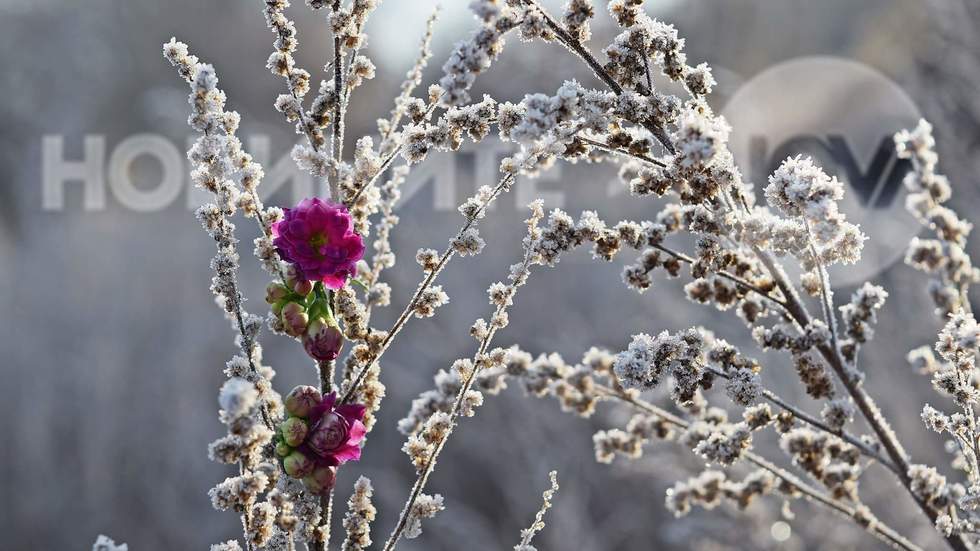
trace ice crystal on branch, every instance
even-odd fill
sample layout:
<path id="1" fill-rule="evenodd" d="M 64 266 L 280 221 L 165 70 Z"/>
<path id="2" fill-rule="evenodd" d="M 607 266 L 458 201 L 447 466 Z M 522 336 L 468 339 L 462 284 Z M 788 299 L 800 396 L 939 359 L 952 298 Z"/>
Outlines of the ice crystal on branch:
<path id="1" fill-rule="evenodd" d="M 128 551 L 128 545 L 124 543 L 122 544 L 117 544 L 110 538 L 100 534 L 92 547 L 92 551 Z"/>
<path id="2" fill-rule="evenodd" d="M 839 209 L 839 202 L 843 197 L 843 185 L 834 177 L 829 176 L 809 158 L 797 156 L 785 160 L 770 178 L 765 194 L 770 206 L 789 218 L 802 220 L 806 225 L 806 231 L 815 249 L 812 254 L 804 253 L 800 255 L 805 267 L 811 268 L 818 263 L 826 266 L 835 263 L 853 264 L 859 260 L 865 237 L 855 225 L 846 221 L 846 217 Z"/>

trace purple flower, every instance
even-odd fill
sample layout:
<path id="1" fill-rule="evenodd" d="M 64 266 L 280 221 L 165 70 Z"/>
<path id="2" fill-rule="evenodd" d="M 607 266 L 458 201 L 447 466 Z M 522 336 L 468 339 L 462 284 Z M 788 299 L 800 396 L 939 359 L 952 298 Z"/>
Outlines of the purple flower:
<path id="1" fill-rule="evenodd" d="M 281 257 L 293 265 L 301 279 L 321 281 L 330 289 L 340 289 L 356 272 L 356 262 L 362 258 L 365 249 L 361 236 L 354 232 L 350 213 L 343 205 L 315 198 L 303 199 L 295 208 L 285 210 L 284 219 L 271 226 L 275 245 Z"/>
<path id="2" fill-rule="evenodd" d="M 362 421 L 366 407 L 360 404 L 337 404 L 336 392 L 322 397 L 318 390 L 308 386 L 298 386 L 291 391 L 284 402 L 290 416 L 278 426 L 276 441 L 276 451 L 282 459 L 285 470 L 291 477 L 304 479 L 319 472 L 317 480 L 311 482 L 311 490 L 325 486 L 328 475 L 323 469 L 338 466 L 349 461 L 357 461 L 360 457 L 361 449 L 360 445 L 366 433 L 366 429 Z"/>
<path id="3" fill-rule="evenodd" d="M 309 429 L 304 442 L 298 448 L 319 466 L 336 466 L 351 461 L 360 459 L 361 450 L 360 443 L 367 432 L 362 422 L 366 407 L 361 404 L 350 404 L 336 405 L 336 393 L 331 393 L 323 398 L 320 404 L 312 409 L 308 417 Z"/>

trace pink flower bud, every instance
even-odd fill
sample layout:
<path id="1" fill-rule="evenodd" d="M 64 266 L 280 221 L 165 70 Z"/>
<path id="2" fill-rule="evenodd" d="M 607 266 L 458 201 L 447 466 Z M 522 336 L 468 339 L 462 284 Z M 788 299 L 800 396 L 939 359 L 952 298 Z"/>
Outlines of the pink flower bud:
<path id="1" fill-rule="evenodd" d="M 306 351 L 311 357 L 319 361 L 330 361 L 337 358 L 343 345 L 343 335 L 336 326 L 328 325 L 321 320 L 317 319 L 310 323 L 303 337 L 303 344 Z"/>
<path id="2" fill-rule="evenodd" d="M 284 274 L 284 282 L 286 287 L 292 290 L 300 278 L 302 279 L 298 270 L 295 265 L 288 265 Z"/>
<path id="3" fill-rule="evenodd" d="M 304 478 L 303 481 L 309 491 L 316 495 L 324 495 L 334 486 L 336 479 L 336 468 L 327 466 L 317 468 L 309 475 Z"/>
<path id="4" fill-rule="evenodd" d="M 298 294 L 303 296 L 307 296 L 313 289 L 313 282 L 307 279 L 298 279 L 293 285 L 293 290 Z"/>
<path id="5" fill-rule="evenodd" d="M 287 396 L 285 400 L 285 407 L 288 413 L 297 417 L 307 417 L 313 408 L 321 403 L 322 396 L 319 390 L 314 387 L 306 385 L 302 385 L 294 388 Z"/>

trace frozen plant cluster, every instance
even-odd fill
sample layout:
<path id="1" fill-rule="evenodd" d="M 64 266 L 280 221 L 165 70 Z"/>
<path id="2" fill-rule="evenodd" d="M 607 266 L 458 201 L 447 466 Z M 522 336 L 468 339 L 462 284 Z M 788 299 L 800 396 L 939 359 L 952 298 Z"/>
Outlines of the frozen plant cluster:
<path id="1" fill-rule="evenodd" d="M 946 405 L 921 410 L 927 428 L 947 436 L 961 482 L 912 459 L 866 386 L 860 356 L 871 351 L 877 318 L 890 296 L 883 287 L 867 281 L 843 302 L 835 299 L 827 267 L 859 261 L 867 235 L 841 212 L 844 186 L 807 157 L 788 157 L 772 174 L 760 196 L 743 177 L 727 144 L 731 128 L 706 102 L 716 82 L 707 63 L 689 64 L 685 41 L 673 26 L 646 15 L 642 0 L 610 0 L 605 7 L 618 32 L 608 45 L 592 45 L 591 22 L 602 11 L 589 0 L 569 0 L 557 16 L 533 0 L 475 0 L 469 3 L 478 28 L 453 48 L 438 82 L 420 90 L 436 19 L 431 17 L 416 60 L 375 134 L 346 138 L 345 117 L 361 84 L 376 74 L 365 50 L 365 24 L 381 0 L 306 0 L 307 7 L 324 19 L 334 47 L 321 82 L 297 64 L 298 37 L 287 0 L 263 0 L 262 11 L 274 40 L 267 67 L 285 86 L 273 104 L 301 138 L 292 157 L 321 184 L 317 195 L 289 208 L 266 207 L 256 191 L 264 173 L 235 135 L 240 121 L 219 85 L 216 71 L 175 39 L 164 45 L 164 55 L 189 86 L 190 126 L 200 135 L 188 153 L 194 182 L 212 194 L 197 216 L 216 245 L 212 289 L 233 330 L 237 353 L 228 361 L 218 399 L 220 419 L 228 431 L 210 444 L 210 458 L 234 467 L 209 493 L 215 508 L 236 512 L 242 523 L 242 538 L 213 545 L 212 551 L 330 549 L 338 470 L 354 470 L 386 396 L 382 359 L 408 322 L 424 323 L 451 300 L 438 279 L 448 263 L 481 253 L 496 199 L 558 162 L 614 164 L 623 185 L 638 201 L 649 201 L 651 215 L 643 220 L 603 221 L 597 210 L 545 212 L 541 201 L 532 201 L 515 261 L 487 291 L 488 310 L 471 324 L 472 352 L 435 373 L 433 388 L 419 395 L 398 425 L 415 479 L 381 549 L 391 551 L 404 539 L 421 536 L 426 522 L 450 502 L 430 488 L 429 478 L 452 436 L 495 395 L 515 385 L 531 396 L 555 398 L 563 410 L 585 419 L 606 406 L 632 412 L 629 422 L 594 433 L 595 460 L 637 459 L 656 441 L 669 441 L 698 457 L 703 472 L 675 484 L 665 495 L 665 506 L 676 516 L 729 503 L 741 511 L 764 499 L 809 500 L 895 549 L 923 550 L 918 532 L 888 525 L 865 500 L 865 472 L 877 468 L 895 483 L 873 491 L 913 503 L 952 550 L 980 548 L 980 432 L 977 357 L 980 329 L 971 311 L 968 290 L 980 277 L 965 248 L 972 225 L 946 206 L 953 189 L 939 169 L 930 125 L 896 134 L 897 152 L 915 166 L 906 179 L 909 209 L 933 236 L 912 240 L 906 261 L 931 277 L 928 289 L 941 319 L 935 356 L 927 346 L 908 353 L 913 367 L 929 377 Z M 496 343 L 519 293 L 536 271 L 559 268 L 563 255 L 586 247 L 597 263 L 628 256 L 621 278 L 627 292 L 658 292 L 657 280 L 683 278 L 686 298 L 729 315 L 756 343 L 755 352 L 734 347 L 705 326 L 670 332 L 656 327 L 624 338 L 621 351 L 590 348 L 578 362 Z M 481 142 L 494 131 L 516 151 L 500 162 L 500 175 L 461 203 L 459 228 L 439 247 L 418 249 L 419 283 L 390 326 L 378 327 L 371 315 L 394 302 L 384 274 L 402 253 L 391 246 L 400 219 L 394 212 L 407 174 L 434 152 L 457 152 L 465 141 Z M 531 91 L 518 101 L 470 100 L 477 78 L 490 70 L 512 34 L 522 43 L 557 42 L 595 74 L 591 85 L 569 79 L 555 91 Z M 311 383 L 279 394 L 258 342 L 264 327 L 277 338 L 293 339 L 309 356 Z M 340 549 L 357 550 L 371 547 L 376 493 L 396 492 L 359 476 L 346 503 Z M 259 225 L 253 251 L 269 278 L 264 317 L 247 311 L 239 285 L 238 215 Z M 773 392 L 764 358 L 786 358 L 810 402 L 796 403 Z M 554 472 L 541 509 L 514 549 L 529 551 L 559 486 Z M 774 451 L 755 444 L 764 432 L 780 443 Z M 101 536 L 94 549 L 125 549 Z"/>

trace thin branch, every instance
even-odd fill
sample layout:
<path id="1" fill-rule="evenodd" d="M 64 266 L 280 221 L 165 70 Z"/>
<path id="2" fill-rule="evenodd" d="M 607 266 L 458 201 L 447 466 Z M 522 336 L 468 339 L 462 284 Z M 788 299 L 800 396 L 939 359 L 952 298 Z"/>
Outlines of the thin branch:
<path id="1" fill-rule="evenodd" d="M 402 83 L 400 95 L 395 99 L 395 106 L 388 121 L 388 127 L 382 137 L 379 149 L 383 151 L 385 146 L 398 125 L 404 112 L 400 105 L 409 99 L 417 86 L 421 83 L 423 71 L 432 55 L 431 44 L 434 33 L 434 29 L 441 7 L 437 5 L 427 20 L 426 29 L 421 41 L 419 54 L 412 68 L 406 75 L 406 80 Z"/>
<path id="2" fill-rule="evenodd" d="M 245 328 L 244 313 L 241 307 L 244 297 L 240 290 L 237 278 L 233 272 L 228 277 L 230 290 L 235 298 L 233 302 L 233 312 L 240 339 L 239 344 L 240 351 L 247 360 L 251 374 L 260 378 L 264 377 L 259 373 L 254 361 L 253 356 L 255 343 Z M 262 400 L 259 406 L 260 415 L 264 424 L 271 430 L 275 431 L 275 426 L 266 401 Z M 234 226 L 222 228 L 230 237 L 234 237 Z M 230 223 L 225 214 L 220 221 L 223 227 Z M 215 241 L 220 253 L 221 249 L 219 238 L 215 235 Z M 209 132 L 205 130 L 202 135 L 209 136 Z"/>
<path id="3" fill-rule="evenodd" d="M 256 218 L 259 226 L 264 236 L 271 241 L 273 237 L 270 225 L 266 223 L 266 212 L 256 190 L 254 188 L 249 191 L 252 200 L 256 207 Z M 282 270 L 282 263 L 278 251 L 274 250 L 273 253 L 276 259 L 275 268 L 276 274 L 281 282 L 285 285 L 285 276 Z"/>
<path id="4" fill-rule="evenodd" d="M 301 101 L 294 91 L 289 82 L 289 75 L 283 76 L 287 84 L 287 90 L 292 98 L 296 101 L 299 108 L 298 110 L 300 119 L 300 123 L 309 142 L 314 151 L 318 151 L 317 140 L 312 132 L 313 125 L 309 124 L 306 118 L 306 114 Z M 288 38 L 278 31 L 276 33 L 280 40 L 285 40 Z"/>
<path id="5" fill-rule="evenodd" d="M 892 528 L 878 520 L 869 526 L 862 525 L 856 518 L 857 511 L 852 507 L 825 494 L 814 488 L 790 472 L 774 464 L 758 454 L 746 452 L 744 456 L 745 460 L 769 472 L 778 478 L 788 483 L 811 500 L 845 516 L 884 542 L 897 548 L 909 551 L 923 551 L 919 547 Z M 629 404 L 638 410 L 655 416 L 685 431 L 690 424 L 677 416 L 644 400 L 631 396 L 602 385 L 596 385 L 596 389 L 608 397 Z"/>
<path id="6" fill-rule="evenodd" d="M 896 474 L 905 488 L 934 525 L 939 513 L 915 494 L 911 489 L 912 483 L 909 471 L 911 464 L 905 451 L 893 430 L 861 383 L 847 367 L 837 350 L 826 343 L 817 347 L 819 353 L 833 370 L 884 447 L 887 454 L 897 468 Z M 788 281 L 786 274 L 767 253 L 756 249 L 756 254 L 763 263 L 786 298 L 786 310 L 802 329 L 810 325 L 810 317 L 806 312 L 795 289 Z M 968 551 L 969 547 L 961 535 L 955 533 L 945 538 L 951 548 L 957 551 Z"/>
<path id="7" fill-rule="evenodd" d="M 640 154 L 633 153 L 623 149 L 610 146 L 608 143 L 582 136 L 579 136 L 579 139 L 588 144 L 599 149 L 612 153 L 633 158 L 659 167 L 666 168 L 667 164 L 660 160 Z"/>
<path id="8" fill-rule="evenodd" d="M 334 50 L 334 57 L 332 66 L 334 83 L 334 92 L 337 97 L 334 106 L 332 134 L 332 172 L 329 185 L 331 197 L 334 201 L 340 202 L 339 166 L 342 160 L 344 126 L 343 115 L 344 111 L 343 106 L 344 101 L 343 76 L 342 41 L 340 35 L 334 32 L 333 46 Z M 339 12 L 341 5 L 341 0 L 334 0 L 332 10 L 335 14 Z"/>
<path id="9" fill-rule="evenodd" d="M 782 308 L 786 308 L 786 302 L 773 296 L 766 291 L 740 277 L 723 270 L 713 272 L 718 275 L 733 282 L 747 290 L 752 291 L 769 301 L 774 303 Z M 679 261 L 690 264 L 694 264 L 695 260 L 691 257 L 683 253 L 671 249 L 659 244 L 651 246 L 671 256 Z"/>
<path id="10" fill-rule="evenodd" d="M 353 206 L 366 189 L 370 188 L 386 171 L 397 157 L 400 149 L 396 148 L 383 160 L 381 165 L 375 174 L 350 197 L 346 202 L 348 207 Z"/>
<path id="11" fill-rule="evenodd" d="M 365 363 L 352 379 L 340 402 L 347 403 L 353 396 L 365 376 L 388 349 L 393 339 L 401 330 L 411 317 L 416 303 L 422 295 L 432 284 L 456 252 L 451 242 L 442 254 L 436 267 L 426 275 L 414 294 L 380 344 L 377 354 L 369 361 Z M 476 224 L 477 219 L 484 213 L 488 205 L 499 196 L 502 191 L 508 187 L 515 178 L 515 174 L 509 173 L 500 180 L 488 199 L 480 208 L 477 215 L 467 221 L 457 233 L 456 238 L 460 237 L 471 227 Z"/>
<path id="12" fill-rule="evenodd" d="M 339 403 L 348 403 L 368 372 L 388 349 L 393 339 L 404 326 L 410 317 L 416 303 L 422 295 L 432 284 L 455 253 L 452 241 L 442 254 L 436 266 L 422 281 L 414 294 L 380 344 L 378 352 L 356 373 Z M 515 180 L 519 171 L 514 171 L 506 174 L 493 189 L 486 201 L 482 203 L 472 217 L 468 219 L 457 233 L 456 238 L 460 237 L 470 228 L 477 224 L 478 220 L 483 217 L 487 209 L 501 193 L 509 189 Z M 527 156 L 520 168 L 522 169 L 536 162 L 538 158 L 547 148 L 540 151 L 535 151 Z"/>
<path id="13" fill-rule="evenodd" d="M 647 86 L 647 93 L 650 94 L 653 92 L 653 85 L 649 61 L 646 55 L 642 55 L 640 52 L 644 63 L 645 74 Z"/>
<path id="14" fill-rule="evenodd" d="M 316 538 L 313 543 L 313 551 L 326 551 L 329 547 L 331 529 L 333 494 L 335 489 L 331 488 L 328 494 L 320 496 L 319 500 L 321 511 L 320 525 L 319 528 L 323 534 L 322 538 Z M 325 396 L 333 391 L 333 381 L 335 376 L 336 364 L 335 360 L 317 362 L 317 368 L 321 394 Z"/>
<path id="15" fill-rule="evenodd" d="M 762 395 L 769 402 L 791 413 L 795 417 L 822 431 L 840 438 L 855 447 L 868 457 L 873 459 L 897 474 L 897 469 L 891 460 L 881 455 L 875 450 L 860 439 L 846 431 L 833 429 L 818 419 L 791 404 L 771 391 L 763 389 Z M 729 375 L 720 370 L 707 366 L 708 371 L 721 378 L 728 379 Z"/>
<path id="16" fill-rule="evenodd" d="M 398 155 L 402 144 L 399 144 L 398 147 L 394 148 L 383 161 L 377 172 L 346 201 L 347 206 L 352 206 L 364 192 L 366 190 L 376 183 L 389 167 Z M 427 107 L 427 114 L 432 112 L 436 107 L 438 103 L 434 102 Z"/>
<path id="17" fill-rule="evenodd" d="M 383 551 L 392 551 L 400 539 L 407 525 L 411 512 L 416 501 L 421 494 L 434 467 L 436 460 L 455 428 L 466 398 L 483 364 L 480 359 L 489 349 L 490 344 L 498 329 L 494 324 L 483 338 L 473 358 L 473 368 L 465 377 L 459 390 L 453 407 L 450 413 L 449 428 L 430 453 L 415 482 L 409 497 L 405 504 L 395 528 L 386 542 Z M 525 249 L 520 269 L 525 272 L 532 266 L 534 255 L 529 244 Z M 517 287 L 525 283 L 526 279 L 512 281 L 509 285 L 511 299 L 516 295 Z M 495 317 L 504 313 L 512 301 L 499 305 L 495 309 Z"/>

